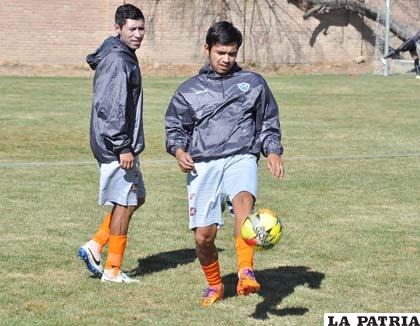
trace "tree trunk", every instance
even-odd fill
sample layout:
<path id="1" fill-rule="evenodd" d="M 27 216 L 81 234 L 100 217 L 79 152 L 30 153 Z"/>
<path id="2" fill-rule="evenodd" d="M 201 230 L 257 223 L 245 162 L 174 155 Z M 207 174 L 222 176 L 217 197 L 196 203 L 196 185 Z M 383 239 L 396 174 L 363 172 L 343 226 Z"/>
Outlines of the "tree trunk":
<path id="1" fill-rule="evenodd" d="M 381 12 L 376 8 L 371 7 L 360 1 L 354 0 L 288 0 L 289 3 L 293 3 L 306 12 L 303 16 L 305 20 L 314 15 L 322 15 L 323 13 L 327 13 L 332 10 L 346 10 L 370 19 L 377 22 L 378 14 Z M 407 28 L 403 27 L 403 25 L 393 20 L 392 19 L 390 26 L 390 31 L 396 36 L 403 41 L 406 41 L 411 35 L 407 34 Z M 385 23 L 384 21 L 380 20 L 381 25 Z"/>

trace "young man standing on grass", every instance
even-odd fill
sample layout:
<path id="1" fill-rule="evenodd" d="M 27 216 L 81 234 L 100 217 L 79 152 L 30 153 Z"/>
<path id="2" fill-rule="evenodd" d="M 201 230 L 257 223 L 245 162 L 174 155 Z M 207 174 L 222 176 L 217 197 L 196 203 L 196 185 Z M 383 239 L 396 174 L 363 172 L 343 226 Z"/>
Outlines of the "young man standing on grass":
<path id="1" fill-rule="evenodd" d="M 237 259 L 238 282 L 237 287 L 237 295 L 245 295 L 259 291 L 260 285 L 255 278 L 253 263 L 254 248 L 246 244 L 240 235 L 241 225 L 254 206 L 257 190 L 257 159 L 261 153 L 268 158 L 268 168 L 274 177 L 283 179 L 284 173 L 278 106 L 265 80 L 258 74 L 242 70 L 235 62 L 242 42 L 242 33 L 228 21 L 221 21 L 212 25 L 207 32 L 204 49 L 210 61 L 200 70 L 199 74 L 183 83 L 174 94 L 166 113 L 166 147 L 168 152 L 177 158 L 180 169 L 187 174 L 187 184 L 189 199 L 189 227 L 193 231 L 196 244 L 196 253 L 208 283 L 203 295 L 202 304 L 207 307 L 223 298 L 223 288 L 215 241 L 218 229 L 223 224 L 222 209 L 226 202 L 232 203 L 235 220 L 234 234 Z"/>
<path id="2" fill-rule="evenodd" d="M 88 55 L 87 62 L 95 72 L 93 84 L 93 99 L 90 129 L 90 142 L 92 151 L 100 166 L 100 181 L 99 204 L 112 206 L 111 212 L 106 215 L 102 224 L 91 240 L 79 248 L 78 254 L 84 261 L 88 269 L 103 282 L 130 283 L 139 281 L 129 277 L 120 270 L 126 245 L 128 228 L 132 214 L 145 202 L 145 190 L 141 172 L 139 168 L 139 154 L 144 150 L 142 81 L 138 60 L 134 52 L 141 46 L 145 31 L 145 19 L 140 9 L 130 4 L 126 4 L 117 8 L 115 16 L 115 28 L 118 36 L 107 38 L 95 53 Z M 108 254 L 104 270 L 101 261 L 101 254 L 103 247 L 108 243 Z"/>
<path id="3" fill-rule="evenodd" d="M 416 74 L 416 79 L 420 79 L 420 65 L 419 61 L 420 53 L 420 28 L 414 35 L 396 49 L 389 52 L 389 54 L 384 57 L 383 58 L 384 63 L 385 61 L 384 60 L 392 57 L 399 54 L 400 52 L 404 52 L 409 51 L 414 61 L 414 65 Z"/>

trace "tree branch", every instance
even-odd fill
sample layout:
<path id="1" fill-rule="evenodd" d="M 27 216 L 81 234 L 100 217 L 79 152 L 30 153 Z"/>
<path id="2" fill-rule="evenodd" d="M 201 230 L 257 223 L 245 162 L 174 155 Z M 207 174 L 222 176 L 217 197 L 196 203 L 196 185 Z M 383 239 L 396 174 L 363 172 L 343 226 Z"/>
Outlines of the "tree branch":
<path id="1" fill-rule="evenodd" d="M 288 0 L 289 3 L 292 2 L 300 8 L 305 8 L 305 13 L 302 18 L 305 20 L 315 15 L 321 15 L 334 10 L 346 10 L 370 19 L 376 22 L 380 11 L 376 8 L 372 7 L 360 1 L 352 0 Z M 398 22 L 391 20 L 390 29 L 393 34 L 403 41 L 405 41 L 412 36 L 407 33 L 407 28 Z M 384 25 L 383 19 L 378 21 L 383 25 Z"/>

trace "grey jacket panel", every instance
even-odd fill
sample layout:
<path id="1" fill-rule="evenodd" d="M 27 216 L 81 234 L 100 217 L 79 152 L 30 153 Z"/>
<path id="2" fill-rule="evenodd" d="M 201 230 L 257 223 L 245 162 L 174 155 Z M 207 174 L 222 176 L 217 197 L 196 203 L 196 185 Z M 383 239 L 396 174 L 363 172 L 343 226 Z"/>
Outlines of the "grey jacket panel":
<path id="1" fill-rule="evenodd" d="M 135 156 L 144 150 L 144 137 L 142 116 L 143 112 L 143 100 L 141 76 L 137 58 L 132 50 L 127 47 L 118 37 L 110 37 L 92 54 L 87 57 L 87 61 L 91 68 L 96 71 L 93 83 L 93 98 L 90 129 L 90 145 L 95 158 L 102 163 L 107 163 L 118 160 L 120 153 L 132 152 Z"/>
<path id="2" fill-rule="evenodd" d="M 175 93 L 166 112 L 166 150 L 173 156 L 178 148 L 188 151 L 194 160 L 213 159 L 232 155 L 249 153 L 257 156 L 261 153 L 266 156 L 271 153 L 282 154 L 281 135 L 278 106 L 265 80 L 258 74 L 246 71 L 235 65 L 227 76 L 221 76 L 212 71 L 209 65 L 206 65 L 199 74 L 184 82 Z"/>

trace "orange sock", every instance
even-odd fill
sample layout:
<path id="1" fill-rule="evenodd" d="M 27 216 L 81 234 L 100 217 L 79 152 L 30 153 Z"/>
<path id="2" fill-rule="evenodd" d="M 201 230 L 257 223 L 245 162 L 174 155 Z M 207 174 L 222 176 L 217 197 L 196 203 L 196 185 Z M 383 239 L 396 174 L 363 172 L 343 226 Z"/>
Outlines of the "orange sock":
<path id="1" fill-rule="evenodd" d="M 103 247 L 108 243 L 110 234 L 110 230 L 111 212 L 106 214 L 103 222 L 100 226 L 97 232 L 92 238 L 95 242 L 99 244 L 99 251 L 102 251 Z"/>
<path id="2" fill-rule="evenodd" d="M 249 267 L 253 269 L 253 264 L 254 248 L 246 243 L 241 236 L 237 236 L 235 239 L 235 243 L 237 256 L 237 268 L 239 272 L 243 267 Z"/>
<path id="3" fill-rule="evenodd" d="M 222 282 L 221 276 L 219 263 L 217 259 L 216 261 L 210 264 L 211 265 L 204 266 L 202 265 L 201 267 L 206 277 L 209 286 L 221 286 Z"/>
<path id="4" fill-rule="evenodd" d="M 111 269 L 120 270 L 126 245 L 127 240 L 127 236 L 125 235 L 113 235 L 111 234 L 109 238 L 109 243 L 108 254 L 105 266 L 106 269 Z"/>

